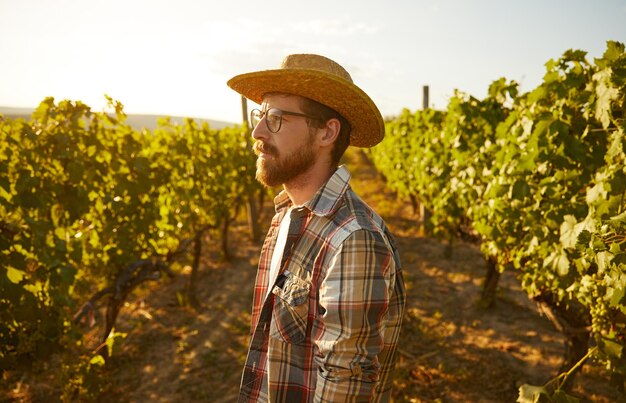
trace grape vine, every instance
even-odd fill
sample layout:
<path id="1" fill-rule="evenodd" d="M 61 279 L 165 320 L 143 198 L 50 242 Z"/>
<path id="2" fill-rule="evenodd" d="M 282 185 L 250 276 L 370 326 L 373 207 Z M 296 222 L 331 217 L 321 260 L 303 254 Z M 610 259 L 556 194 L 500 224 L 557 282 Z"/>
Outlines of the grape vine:
<path id="1" fill-rule="evenodd" d="M 38 107 L 29 121 L 0 118 L 0 356 L 0 368 L 5 369 L 27 364 L 32 360 L 43 360 L 54 352 L 80 344 L 82 335 L 72 318 L 80 305 L 97 290 L 106 290 L 112 295 L 125 296 L 140 279 L 136 274 L 145 271 L 144 279 L 154 279 L 191 240 L 199 240 L 202 232 L 213 227 L 225 239 L 229 224 L 251 189 L 262 191 L 254 178 L 255 160 L 249 149 L 247 130 L 237 126 L 216 131 L 187 119 L 183 125 L 173 125 L 165 118 L 153 132 L 136 130 L 126 123 L 122 104 L 109 98 L 112 114 L 95 112 L 79 101 L 55 101 L 48 97 Z M 88 357 L 88 367 L 97 362 Z M 129 284 L 123 293 L 119 287 Z"/>
<path id="2" fill-rule="evenodd" d="M 626 104 L 626 55 L 623 44 L 609 41 L 604 56 L 590 63 L 583 51 L 566 51 L 561 58 L 547 62 L 543 83 L 529 93 L 519 94 L 517 83 L 499 79 L 491 85 L 488 96 L 482 101 L 457 91 L 444 111 L 407 111 L 386 123 L 387 138 L 369 154 L 389 185 L 401 195 L 412 195 L 434 212 L 429 220 L 435 234 L 450 237 L 467 227 L 478 235 L 482 252 L 498 273 L 506 269 L 515 269 L 523 288 L 531 298 L 547 306 L 554 314 L 555 322 L 568 338 L 568 353 L 562 371 L 577 370 L 590 355 L 611 370 L 613 380 L 623 388 L 626 377 L 626 357 L 623 353 L 626 331 L 626 145 L 624 111 Z M 569 388 L 570 372 L 563 384 L 557 384 L 555 394 Z"/>

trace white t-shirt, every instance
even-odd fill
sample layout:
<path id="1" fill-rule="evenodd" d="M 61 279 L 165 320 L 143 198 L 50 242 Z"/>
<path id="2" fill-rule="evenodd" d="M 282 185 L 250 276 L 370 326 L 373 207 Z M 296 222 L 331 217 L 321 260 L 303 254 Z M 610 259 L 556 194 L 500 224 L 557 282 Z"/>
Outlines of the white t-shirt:
<path id="1" fill-rule="evenodd" d="M 266 297 L 271 293 L 275 281 L 280 270 L 280 265 L 287 239 L 289 227 L 291 222 L 291 216 L 292 206 L 286 213 L 280 225 L 275 246 L 270 265 L 269 282 Z"/>

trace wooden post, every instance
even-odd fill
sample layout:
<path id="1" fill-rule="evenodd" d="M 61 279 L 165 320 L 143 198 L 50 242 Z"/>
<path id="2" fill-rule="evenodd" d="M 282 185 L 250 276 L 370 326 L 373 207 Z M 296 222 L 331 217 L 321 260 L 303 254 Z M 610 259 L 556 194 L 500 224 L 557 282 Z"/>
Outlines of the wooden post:
<path id="1" fill-rule="evenodd" d="M 247 99 L 243 96 L 241 96 L 242 114 L 244 124 L 245 122 L 246 127 L 246 131 L 249 132 L 250 131 L 250 127 L 248 118 Z M 247 141 L 249 144 L 249 137 L 247 137 Z"/>
<path id="2" fill-rule="evenodd" d="M 428 85 L 424 85 L 423 88 L 423 110 L 425 110 L 429 108 L 429 87 Z"/>
<path id="3" fill-rule="evenodd" d="M 259 241 L 260 237 L 259 221 L 259 209 L 263 207 L 259 205 L 257 210 L 255 194 L 253 189 L 248 189 L 247 211 L 248 225 L 252 241 L 255 242 Z M 251 153 L 252 151 L 252 146 L 250 138 L 250 129 L 251 129 L 248 117 L 247 99 L 243 96 L 241 96 L 241 100 L 243 120 L 246 128 L 246 143 Z"/>

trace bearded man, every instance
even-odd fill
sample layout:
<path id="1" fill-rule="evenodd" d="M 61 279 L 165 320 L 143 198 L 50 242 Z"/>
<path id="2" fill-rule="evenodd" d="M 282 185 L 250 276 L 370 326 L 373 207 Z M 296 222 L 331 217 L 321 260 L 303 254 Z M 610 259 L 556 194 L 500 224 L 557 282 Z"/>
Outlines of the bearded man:
<path id="1" fill-rule="evenodd" d="M 257 179 L 267 187 L 282 185 L 283 189 L 274 200 L 276 212 L 262 248 L 254 292 L 250 343 L 242 377 L 239 402 L 352 402 L 389 401 L 397 346 L 406 297 L 400 262 L 394 239 L 381 217 L 355 194 L 349 184 L 350 174 L 345 166 L 338 166 L 347 146 L 372 147 L 384 138 L 384 124 L 380 112 L 368 95 L 355 85 L 347 71 L 334 61 L 320 55 L 298 54 L 287 56 L 279 69 L 240 74 L 228 81 L 229 87 L 262 106 L 251 113 L 257 158 Z"/>

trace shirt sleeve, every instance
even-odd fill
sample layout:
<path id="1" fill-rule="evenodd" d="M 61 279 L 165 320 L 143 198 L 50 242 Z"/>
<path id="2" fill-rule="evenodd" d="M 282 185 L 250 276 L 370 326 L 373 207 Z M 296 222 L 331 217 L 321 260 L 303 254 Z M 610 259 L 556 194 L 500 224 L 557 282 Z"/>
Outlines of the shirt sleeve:
<path id="1" fill-rule="evenodd" d="M 379 378 L 380 366 L 377 356 L 384 346 L 384 333 L 389 303 L 390 276 L 393 271 L 393 258 L 380 233 L 364 230 L 357 230 L 345 240 L 332 259 L 320 282 L 319 295 L 321 329 L 315 340 L 318 350 L 315 360 L 319 368 L 316 385 L 315 402 L 367 402 L 371 400 Z"/>

